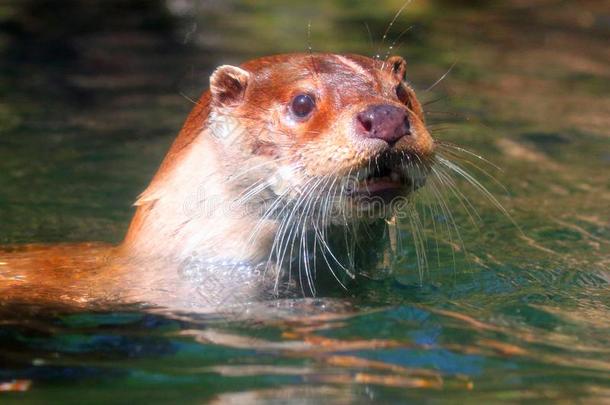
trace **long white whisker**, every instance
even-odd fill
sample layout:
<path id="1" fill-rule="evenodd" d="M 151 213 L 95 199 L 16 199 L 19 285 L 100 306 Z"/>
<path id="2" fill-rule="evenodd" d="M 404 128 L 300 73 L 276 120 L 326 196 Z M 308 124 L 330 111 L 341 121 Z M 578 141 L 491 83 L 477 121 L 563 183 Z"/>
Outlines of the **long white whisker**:
<path id="1" fill-rule="evenodd" d="M 394 16 L 390 23 L 388 25 L 382 37 L 380 46 L 384 46 L 383 45 L 392 27 L 397 20 L 405 9 L 411 2 L 413 0 L 407 0 L 401 7 Z M 376 54 L 375 57 L 378 61 L 380 57 L 379 53 L 379 49 Z M 382 67 L 382 71 L 385 67 L 385 61 L 384 60 Z"/>
<path id="2" fill-rule="evenodd" d="M 445 78 L 453 69 L 457 63 L 457 62 L 458 61 L 454 62 L 444 74 L 436 81 L 430 86 L 426 89 L 425 88 L 424 92 L 429 92 L 441 82 L 445 79 Z"/>
<path id="3" fill-rule="evenodd" d="M 497 208 L 510 220 L 517 229 L 522 233 L 521 229 L 501 203 L 476 179 L 461 167 L 455 163 L 448 160 L 439 156 L 436 160 L 441 163 L 447 167 L 463 177 L 469 183 L 479 191 Z"/>

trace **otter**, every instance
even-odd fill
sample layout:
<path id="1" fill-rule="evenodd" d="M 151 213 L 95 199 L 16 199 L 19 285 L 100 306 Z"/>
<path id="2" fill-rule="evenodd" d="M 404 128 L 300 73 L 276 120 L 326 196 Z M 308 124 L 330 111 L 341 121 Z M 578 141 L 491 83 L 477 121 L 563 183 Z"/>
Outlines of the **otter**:
<path id="1" fill-rule="evenodd" d="M 393 218 L 416 190 L 423 186 L 434 161 L 435 143 L 427 129 L 421 104 L 406 80 L 406 61 L 397 55 L 384 60 L 349 54 L 305 53 L 262 57 L 237 66 L 222 65 L 211 74 L 209 89 L 200 97 L 149 185 L 135 203 L 136 211 L 123 242 L 117 246 L 93 243 L 49 246 L 33 245 L 4 247 L 0 253 L 0 295 L 6 300 L 88 306 L 128 303 L 187 308 L 225 305 L 293 294 L 314 295 L 323 277 L 342 285 L 357 277 L 357 268 L 369 266 L 382 255 L 387 221 Z"/>

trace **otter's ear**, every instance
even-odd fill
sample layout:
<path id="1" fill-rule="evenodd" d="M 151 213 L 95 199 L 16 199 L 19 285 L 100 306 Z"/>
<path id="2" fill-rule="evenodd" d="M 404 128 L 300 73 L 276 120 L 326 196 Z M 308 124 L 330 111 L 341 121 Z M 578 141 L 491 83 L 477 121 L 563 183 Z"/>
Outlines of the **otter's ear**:
<path id="1" fill-rule="evenodd" d="M 403 81 L 405 78 L 406 70 L 406 66 L 407 68 L 406 62 L 402 57 L 398 56 L 390 56 L 385 63 L 386 68 L 393 74 L 398 81 Z"/>
<path id="2" fill-rule="evenodd" d="M 210 90 L 214 102 L 220 105 L 229 107 L 238 105 L 243 99 L 248 83 L 250 74 L 241 68 L 229 65 L 224 65 L 217 68 L 210 77 Z"/>

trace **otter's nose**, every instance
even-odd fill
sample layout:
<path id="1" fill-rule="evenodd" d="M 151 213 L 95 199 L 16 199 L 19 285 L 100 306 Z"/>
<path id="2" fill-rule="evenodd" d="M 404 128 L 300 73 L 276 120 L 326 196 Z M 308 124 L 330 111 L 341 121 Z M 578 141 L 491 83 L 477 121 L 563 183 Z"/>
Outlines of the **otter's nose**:
<path id="1" fill-rule="evenodd" d="M 362 131 L 366 137 L 382 139 L 390 145 L 394 144 L 404 136 L 411 135 L 409 119 L 407 113 L 404 109 L 391 105 L 382 104 L 380 105 L 372 105 L 357 115 L 357 120 L 359 123 Z"/>

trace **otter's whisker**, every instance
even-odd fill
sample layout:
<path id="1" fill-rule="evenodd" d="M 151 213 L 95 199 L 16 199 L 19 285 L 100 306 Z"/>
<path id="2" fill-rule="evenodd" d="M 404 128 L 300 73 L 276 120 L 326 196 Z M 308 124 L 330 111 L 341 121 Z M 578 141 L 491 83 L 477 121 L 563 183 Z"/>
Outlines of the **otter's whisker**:
<path id="1" fill-rule="evenodd" d="M 440 267 L 441 264 L 440 251 L 438 234 L 437 223 L 437 219 L 439 215 L 436 204 L 423 204 L 429 212 L 431 220 L 432 227 L 433 239 L 435 244 L 435 248 L 437 261 L 437 265 Z"/>
<path id="2" fill-rule="evenodd" d="M 237 174 L 233 174 L 228 176 L 228 180 L 232 181 L 236 181 L 238 179 L 245 177 L 245 175 L 250 173 L 254 171 L 265 167 L 266 166 L 270 166 L 277 167 L 281 165 L 282 163 L 290 161 L 290 157 L 284 157 L 282 158 L 278 158 L 275 160 L 269 161 L 265 161 L 251 166 L 246 169 L 240 170 Z M 260 180 L 263 181 L 263 179 Z"/>
<path id="3" fill-rule="evenodd" d="M 333 265 L 329 261 L 325 253 L 327 250 L 336 263 L 341 267 L 349 274 L 351 273 L 337 260 L 327 244 L 324 237 L 320 232 L 317 226 L 314 226 L 314 231 L 317 237 L 316 241 L 320 242 L 321 246 L 323 250 L 322 257 L 326 263 L 327 266 L 332 275 L 340 285 L 343 289 L 347 290 L 346 286 L 342 283 L 333 269 Z"/>
<path id="4" fill-rule="evenodd" d="M 332 208 L 336 201 L 336 193 L 341 189 L 335 186 L 335 185 L 339 179 L 335 172 L 328 174 L 323 190 L 325 194 L 320 207 L 320 214 L 317 218 L 321 218 L 321 223 L 318 219 L 318 224 L 314 227 L 316 235 L 322 249 L 322 254 L 330 269 L 334 274 L 332 267 L 326 258 L 326 251 L 330 254 L 333 259 L 346 273 L 351 275 L 351 273 L 335 256 L 327 242 L 327 231 L 332 222 L 330 216 L 332 213 Z M 332 184 L 328 184 L 332 178 Z M 332 275 L 338 280 L 335 274 Z M 320 233 L 320 226 L 322 231 Z"/>
<path id="5" fill-rule="evenodd" d="M 424 92 L 428 92 L 430 91 L 446 78 L 448 75 L 453 69 L 457 63 L 457 62 L 458 61 L 454 62 L 453 63 L 445 73 L 436 81 L 430 86 L 428 88 L 424 90 Z"/>
<path id="6" fill-rule="evenodd" d="M 271 205 L 267 208 L 265 212 L 257 222 L 247 241 L 247 246 L 251 245 L 254 241 L 256 236 L 261 229 L 264 224 L 274 213 L 277 208 L 284 202 L 286 202 L 285 199 L 296 190 L 296 186 L 286 188 L 281 194 L 277 196 Z M 289 207 L 286 203 L 277 214 L 279 216 Z"/>
<path id="7" fill-rule="evenodd" d="M 453 229 L 455 229 L 457 240 L 462 241 L 454 221 L 451 215 L 443 201 L 437 185 L 435 182 L 430 182 L 428 187 L 432 194 L 434 201 L 435 210 L 437 210 L 444 219 L 444 227 L 448 240 L 444 242 L 449 244 L 453 263 L 453 268 L 456 268 L 457 264 L 456 259 L 456 244 L 453 235 Z M 436 238 L 438 238 L 437 234 Z"/>
<path id="8" fill-rule="evenodd" d="M 436 173 L 439 180 L 456 198 L 463 208 L 469 217 L 473 225 L 478 228 L 478 223 L 482 221 L 480 216 L 478 212 L 475 207 L 471 204 L 470 200 L 460 191 L 455 183 L 452 178 L 439 168 L 437 168 Z M 470 213 L 474 211 L 474 216 Z"/>
<path id="9" fill-rule="evenodd" d="M 446 225 L 447 233 L 451 247 L 454 265 L 455 269 L 457 265 L 455 255 L 455 243 L 453 239 L 453 235 L 454 231 L 461 247 L 465 252 L 465 245 L 452 212 L 439 190 L 439 188 L 433 181 L 429 181 L 428 188 L 435 197 L 436 204 L 443 214 L 443 216 L 446 220 Z M 432 173 L 438 181 L 438 174 L 433 166 Z"/>
<path id="10" fill-rule="evenodd" d="M 473 162 L 467 158 L 463 156 L 458 155 L 456 151 L 444 149 L 436 153 L 437 155 L 446 159 L 450 161 L 449 156 L 454 160 L 459 160 L 464 163 L 472 167 L 487 177 L 491 180 L 497 185 L 502 188 L 504 192 L 508 193 L 508 190 L 505 185 L 501 183 L 498 179 L 486 170 Z M 489 162 L 486 162 L 483 160 L 485 163 L 489 163 L 494 169 L 496 166 Z"/>
<path id="11" fill-rule="evenodd" d="M 283 263 L 285 255 L 290 247 L 290 257 L 293 257 L 294 249 L 294 242 L 297 236 L 299 227 L 304 227 L 306 217 L 303 212 L 298 218 L 294 218 L 297 211 L 304 203 L 308 202 L 308 197 L 313 190 L 320 184 L 321 179 L 313 177 L 307 184 L 299 195 L 297 201 L 288 216 L 288 220 L 284 226 L 284 220 L 282 223 L 282 231 L 277 233 L 284 235 L 287 230 L 288 234 L 287 238 L 278 245 L 278 263 Z M 301 280 L 301 264 L 302 260 L 299 260 L 299 274 Z M 289 266 L 289 273 L 292 264 L 292 260 Z"/>
<path id="12" fill-rule="evenodd" d="M 424 240 L 421 230 L 423 227 L 418 214 L 416 208 L 412 206 L 409 206 L 409 220 L 413 237 L 416 256 L 417 257 L 418 269 L 420 278 L 420 282 L 423 282 L 423 277 L 428 268 L 428 264 Z"/>
<path id="13" fill-rule="evenodd" d="M 444 149 L 450 148 L 455 150 L 472 156 L 488 164 L 494 168 L 499 171 L 504 171 L 492 162 L 485 158 L 461 146 L 455 145 L 449 142 L 445 141 L 436 140 L 436 145 Z"/>
<path id="14" fill-rule="evenodd" d="M 284 263 L 284 258 L 289 246 L 293 244 L 294 238 L 296 234 L 295 229 L 295 214 L 300 207 L 306 200 L 304 196 L 307 191 L 317 179 L 315 178 L 310 178 L 305 184 L 299 194 L 296 201 L 287 215 L 281 218 L 281 222 L 276 235 L 274 239 L 271 251 L 273 253 L 275 250 L 275 255 L 278 262 L 280 264 Z M 293 248 L 291 246 L 291 252 L 290 256 L 292 257 Z"/>
<path id="15" fill-rule="evenodd" d="M 434 104 L 447 98 L 447 96 L 445 95 L 438 97 L 435 99 L 430 100 L 422 103 L 423 106 L 426 107 L 430 105 Z"/>
<path id="16" fill-rule="evenodd" d="M 343 233 L 348 261 L 347 266 L 348 270 L 345 270 L 348 276 L 353 279 L 355 278 L 355 252 L 357 241 L 356 234 L 357 236 L 357 228 L 361 221 L 348 221 L 345 210 L 342 208 L 342 215 L 345 225 L 343 229 Z M 345 190 L 346 182 L 342 182 L 339 187 L 334 190 L 332 201 L 336 201 L 336 194 L 339 193 L 339 201 L 338 208 L 344 207 L 344 199 L 348 197 Z M 353 168 L 349 170 L 346 178 L 348 182 L 351 181 L 352 177 Z M 356 210 L 352 215 L 358 215 L 357 210 L 357 207 L 351 207 Z"/>
<path id="17" fill-rule="evenodd" d="M 265 180 L 256 182 L 251 186 L 246 189 L 244 193 L 235 200 L 236 203 L 243 205 L 258 195 L 263 191 L 269 187 L 269 183 Z"/>
<path id="18" fill-rule="evenodd" d="M 402 13 L 411 2 L 413 0 L 406 0 L 401 7 L 394 16 L 393 18 L 388 25 L 382 37 L 380 46 L 384 46 L 383 45 L 392 27 L 395 23 Z M 379 49 L 378 49 L 375 56 L 375 57 L 378 61 L 380 57 L 379 53 Z M 384 62 L 381 69 L 383 70 L 385 67 L 385 60 Z"/>
<path id="19" fill-rule="evenodd" d="M 402 44 L 402 42 L 397 46 L 396 47 L 397 42 L 401 40 L 404 35 L 414 27 L 415 26 L 411 25 L 399 33 L 399 34 L 388 47 L 387 51 L 385 55 L 384 60 L 387 60 L 392 52 L 398 49 Z"/>
<path id="20" fill-rule="evenodd" d="M 313 285 L 313 275 L 309 263 L 307 231 L 306 220 L 313 217 L 312 210 L 317 209 L 317 205 L 319 200 L 319 193 L 320 189 L 325 190 L 328 176 L 324 176 L 312 187 L 307 196 L 308 200 L 309 200 L 305 208 L 306 211 L 303 217 L 301 232 L 301 250 L 303 250 L 303 254 L 305 271 L 310 289 L 313 295 L 315 295 L 315 289 Z M 315 239 L 314 241 L 314 248 L 315 246 Z M 316 225 L 314 223 L 310 225 Z M 315 272 L 315 265 L 314 270 Z"/>
<path id="21" fill-rule="evenodd" d="M 501 203 L 477 180 L 471 175 L 457 164 L 450 161 L 446 159 L 441 157 L 437 157 L 437 161 L 461 176 L 476 189 L 482 193 L 493 205 L 497 208 L 521 231 L 521 229 Z"/>

